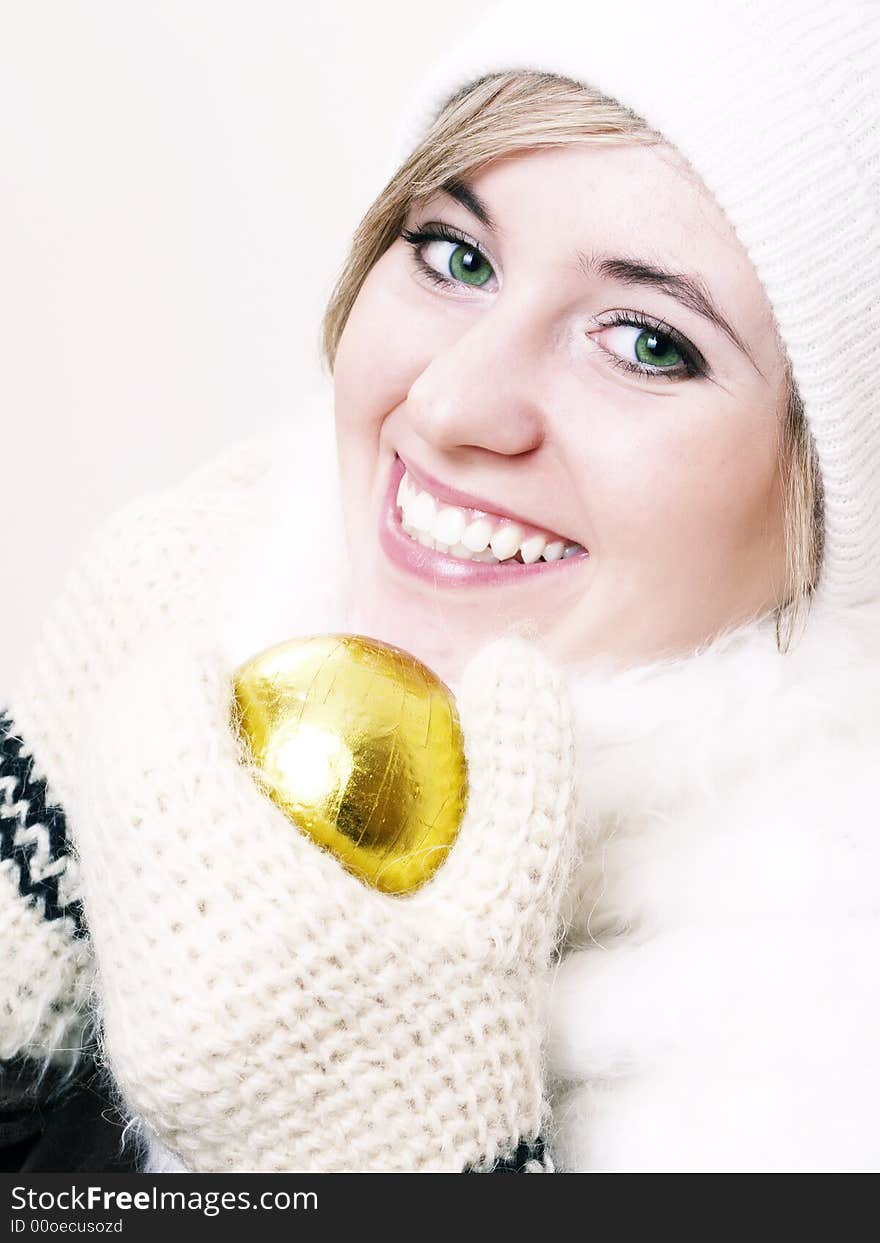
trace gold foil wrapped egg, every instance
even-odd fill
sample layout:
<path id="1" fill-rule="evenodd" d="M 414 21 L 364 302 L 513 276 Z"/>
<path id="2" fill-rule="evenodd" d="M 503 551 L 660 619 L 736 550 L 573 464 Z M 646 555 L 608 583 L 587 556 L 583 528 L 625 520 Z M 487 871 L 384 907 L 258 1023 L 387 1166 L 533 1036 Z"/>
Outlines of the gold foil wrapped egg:
<path id="1" fill-rule="evenodd" d="M 346 869 L 382 891 L 401 894 L 415 891 L 439 869 L 458 832 L 466 804 L 467 778 L 463 737 L 454 699 L 448 688 L 428 667 L 401 649 L 356 635 L 322 635 L 284 642 L 261 653 L 239 668 L 234 676 L 237 727 L 261 773 L 266 791 L 304 833 L 332 852 Z"/>

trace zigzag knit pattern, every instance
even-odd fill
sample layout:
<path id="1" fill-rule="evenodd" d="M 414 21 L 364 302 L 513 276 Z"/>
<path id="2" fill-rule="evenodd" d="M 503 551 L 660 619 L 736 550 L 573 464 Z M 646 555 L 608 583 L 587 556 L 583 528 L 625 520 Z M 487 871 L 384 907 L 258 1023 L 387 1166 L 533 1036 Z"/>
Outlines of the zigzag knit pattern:
<path id="1" fill-rule="evenodd" d="M 62 809 L 50 801 L 46 780 L 35 774 L 33 757 L 28 754 L 21 739 L 14 732 L 12 719 L 0 709 L 0 864 L 11 860 L 17 872 L 19 892 L 23 898 L 40 906 L 45 920 L 71 919 L 77 936 L 85 935 L 81 902 L 77 899 L 64 903 L 59 899 L 59 884 L 67 869 L 69 857 L 66 823 Z"/>
<path id="2" fill-rule="evenodd" d="M 92 974 L 91 950 L 85 931 L 76 862 L 70 852 L 64 812 L 50 797 L 46 780 L 40 774 L 8 714 L 0 712 L 0 931 L 5 948 L 0 983 L 0 1060 L 22 1059 L 40 1064 L 74 1065 L 81 1051 L 88 1019 L 87 1000 Z"/>

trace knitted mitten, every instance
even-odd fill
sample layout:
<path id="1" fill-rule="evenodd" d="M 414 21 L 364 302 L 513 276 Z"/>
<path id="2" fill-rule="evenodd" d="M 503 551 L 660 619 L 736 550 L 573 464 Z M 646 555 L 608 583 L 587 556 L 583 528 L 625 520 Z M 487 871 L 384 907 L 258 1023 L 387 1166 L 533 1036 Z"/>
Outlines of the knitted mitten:
<path id="1" fill-rule="evenodd" d="M 231 674 L 206 644 L 179 638 L 145 650 L 104 698 L 76 841 L 100 975 L 105 1052 L 129 1106 L 194 1171 L 447 1171 L 489 1165 L 539 1136 L 546 1119 L 541 1050 L 546 996 L 561 894 L 571 850 L 572 742 L 567 704 L 555 672 L 532 645 L 508 639 L 485 649 L 464 676 L 459 701 L 469 769 L 470 801 L 459 837 L 435 878 L 412 896 L 391 896 L 369 889 L 294 827 L 258 787 L 230 726 Z"/>
<path id="2" fill-rule="evenodd" d="M 214 641 L 221 632 L 244 657 L 289 634 L 327 630 L 340 584 L 276 572 L 285 564 L 333 569 L 342 563 L 326 492 L 335 467 L 332 442 L 320 451 L 298 424 L 293 446 L 258 439 L 235 448 L 167 493 L 131 504 L 101 531 L 56 600 L 33 659 L 6 700 L 11 721 L 5 768 L 11 930 L 12 975 L 3 992 L 34 1001 L 10 1026 L 8 1048 L 30 1047 L 49 1058 L 79 1043 L 95 951 L 94 1001 L 105 1026 L 105 1050 L 132 1111 L 194 1170 L 487 1169 L 496 1158 L 518 1169 L 544 1118 L 540 1056 L 545 990 L 556 930 L 558 894 L 569 850 L 570 745 L 567 712 L 555 674 L 530 646 L 519 643 L 479 657 L 460 691 L 471 788 L 468 818 L 448 860 L 428 887 L 406 899 L 366 889 L 288 822 L 242 765 L 228 717 L 233 663 Z M 244 637 L 236 628 L 264 604 L 267 616 Z M 298 598 L 267 601 L 270 585 L 283 581 Z M 29 932 L 39 940 L 39 971 L 29 970 Z M 310 604 L 318 588 L 327 599 L 327 614 Z"/>
<path id="3" fill-rule="evenodd" d="M 88 1001 L 94 982 L 94 964 L 81 895 L 79 867 L 70 843 L 80 807 L 80 752 L 91 745 L 89 723 L 97 697 L 125 663 L 136 640 L 161 617 L 166 628 L 210 598 L 205 584 L 218 580 L 224 552 L 253 528 L 247 524 L 255 510 L 262 518 L 267 476 L 279 446 L 257 439 L 238 446 L 167 493 L 135 501 L 104 523 L 58 593 L 31 658 L 23 666 L 15 683 L 0 695 L 0 930 L 4 946 L 0 968 L 0 1144 L 6 1131 L 26 1125 L 19 1108 L 49 1102 L 79 1067 L 82 1055 L 95 1047 Z"/>

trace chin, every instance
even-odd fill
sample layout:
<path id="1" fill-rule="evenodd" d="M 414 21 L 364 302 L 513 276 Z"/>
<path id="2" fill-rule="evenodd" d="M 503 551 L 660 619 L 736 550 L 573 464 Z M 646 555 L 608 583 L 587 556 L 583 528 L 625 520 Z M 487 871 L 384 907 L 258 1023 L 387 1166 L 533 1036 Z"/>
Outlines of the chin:
<path id="1" fill-rule="evenodd" d="M 383 590 L 374 576 L 366 590 L 357 593 L 352 616 L 353 629 L 357 632 L 407 651 L 425 664 L 446 682 L 456 680 L 468 659 L 481 644 L 490 641 L 495 635 L 469 625 L 466 618 L 451 619 L 445 610 L 439 608 L 437 600 L 392 588 Z"/>

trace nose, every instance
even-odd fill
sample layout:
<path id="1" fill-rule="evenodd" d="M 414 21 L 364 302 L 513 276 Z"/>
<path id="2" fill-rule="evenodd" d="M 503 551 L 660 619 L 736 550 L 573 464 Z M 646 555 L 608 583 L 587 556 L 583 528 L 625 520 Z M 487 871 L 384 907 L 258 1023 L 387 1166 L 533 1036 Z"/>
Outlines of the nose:
<path id="1" fill-rule="evenodd" d="M 510 457 L 535 450 L 545 438 L 546 426 L 539 395 L 539 370 L 533 343 L 534 328 L 503 312 L 498 302 L 451 341 L 438 348 L 407 391 L 406 409 L 416 431 L 434 446 L 447 451 L 472 446 Z"/>

